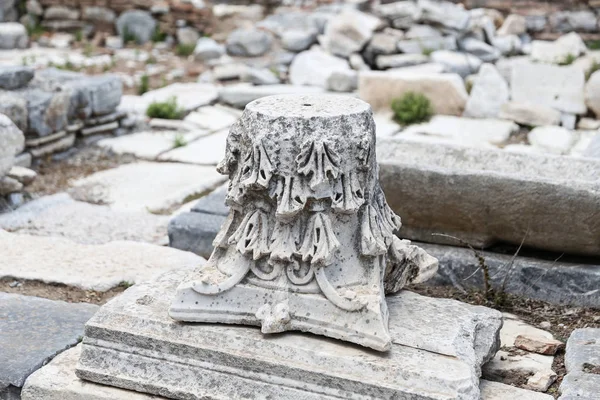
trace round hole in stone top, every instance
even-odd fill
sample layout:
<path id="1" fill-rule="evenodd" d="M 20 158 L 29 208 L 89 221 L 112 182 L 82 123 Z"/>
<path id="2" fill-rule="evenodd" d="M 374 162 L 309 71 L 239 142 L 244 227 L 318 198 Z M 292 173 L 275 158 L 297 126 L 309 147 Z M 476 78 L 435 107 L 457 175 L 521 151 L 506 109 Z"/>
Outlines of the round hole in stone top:
<path id="1" fill-rule="evenodd" d="M 304 104 L 302 105 L 307 107 L 309 106 L 312 106 L 312 104 Z"/>

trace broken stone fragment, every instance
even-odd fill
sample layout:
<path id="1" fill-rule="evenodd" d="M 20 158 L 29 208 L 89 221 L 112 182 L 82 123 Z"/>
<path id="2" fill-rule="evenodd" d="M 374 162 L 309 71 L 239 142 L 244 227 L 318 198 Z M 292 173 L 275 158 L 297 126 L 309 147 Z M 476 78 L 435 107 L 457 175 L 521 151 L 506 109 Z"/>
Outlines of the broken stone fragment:
<path id="1" fill-rule="evenodd" d="M 560 349 L 564 348 L 564 343 L 558 340 L 553 339 L 541 336 L 533 335 L 526 335 L 519 335 L 515 340 L 515 347 L 528 351 L 546 355 L 554 355 Z"/>

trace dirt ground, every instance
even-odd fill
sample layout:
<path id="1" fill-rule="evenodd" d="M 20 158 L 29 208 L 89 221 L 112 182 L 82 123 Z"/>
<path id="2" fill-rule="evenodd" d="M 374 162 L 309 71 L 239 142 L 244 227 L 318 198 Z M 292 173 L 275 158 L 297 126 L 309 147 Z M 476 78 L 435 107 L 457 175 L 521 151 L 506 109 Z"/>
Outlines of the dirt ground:
<path id="1" fill-rule="evenodd" d="M 38 160 L 32 167 L 38 174 L 35 180 L 26 188 L 28 193 L 36 197 L 54 194 L 64 191 L 69 188 L 69 181 L 79 179 L 97 172 L 135 161 L 134 156 L 121 156 L 93 146 L 89 146 L 79 150 L 71 150 L 76 153 L 67 158 L 59 160 L 54 160 L 50 158 Z"/>

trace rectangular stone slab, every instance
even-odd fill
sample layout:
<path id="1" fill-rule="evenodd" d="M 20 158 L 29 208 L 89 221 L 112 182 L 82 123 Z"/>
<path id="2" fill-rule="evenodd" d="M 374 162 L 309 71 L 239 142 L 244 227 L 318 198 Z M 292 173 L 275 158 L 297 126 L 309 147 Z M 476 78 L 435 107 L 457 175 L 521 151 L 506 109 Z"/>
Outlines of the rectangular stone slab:
<path id="1" fill-rule="evenodd" d="M 179 399 L 201 398 L 216 399 L 257 398 L 290 399 L 417 399 L 422 400 L 479 399 L 478 377 L 475 364 L 463 360 L 484 359 L 497 350 L 486 329 L 481 329 L 470 339 L 461 338 L 459 346 L 476 348 L 469 357 L 464 357 L 465 351 L 447 344 L 429 342 L 410 335 L 410 329 L 401 329 L 402 321 L 393 316 L 407 314 L 395 309 L 403 306 L 402 297 L 395 297 L 390 302 L 391 330 L 394 342 L 389 353 L 379 353 L 354 345 L 308 334 L 291 332 L 263 336 L 258 328 L 227 325 L 180 323 L 169 318 L 167 311 L 177 287 L 191 271 L 184 269 L 169 272 L 155 281 L 136 285 L 104 306 L 87 325 L 77 374 L 80 378 L 103 384 Z M 482 317 L 481 310 L 462 309 L 464 314 L 473 314 L 467 325 L 458 314 L 460 307 L 442 315 L 456 319 L 457 331 L 475 329 L 474 320 Z M 426 315 L 431 321 L 431 329 L 436 329 L 440 315 Z M 433 351 L 443 351 L 454 355 L 443 355 Z M 414 347 L 401 345 L 408 340 Z M 486 342 L 489 349 L 481 355 Z M 494 320 L 495 315 L 492 311 L 488 318 Z M 424 329 L 415 334 L 424 335 Z M 497 329 L 491 336 L 497 337 Z"/>

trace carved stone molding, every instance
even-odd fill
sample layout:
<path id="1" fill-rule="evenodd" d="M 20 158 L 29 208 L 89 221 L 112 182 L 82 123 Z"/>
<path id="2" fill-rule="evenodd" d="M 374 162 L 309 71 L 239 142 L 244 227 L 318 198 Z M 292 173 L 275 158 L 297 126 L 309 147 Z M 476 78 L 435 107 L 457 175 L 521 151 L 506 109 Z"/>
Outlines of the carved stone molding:
<path id="1" fill-rule="evenodd" d="M 261 325 L 263 333 L 301 330 L 352 342 L 382 351 L 389 350 L 391 343 L 388 328 L 388 314 L 384 292 L 384 277 L 392 277 L 394 281 L 385 285 L 395 291 L 417 277 L 421 265 L 427 264 L 429 272 L 435 271 L 435 260 L 393 235 L 401 226 L 400 219 L 388 206 L 378 182 L 378 168 L 375 155 L 375 127 L 370 106 L 361 100 L 347 96 L 292 96 L 269 96 L 250 103 L 229 133 L 225 158 L 218 166 L 218 171 L 229 176 L 230 182 L 226 202 L 231 211 L 214 242 L 215 249 L 206 266 L 195 272 L 179 287 L 169 313 L 176 320 Z"/>

